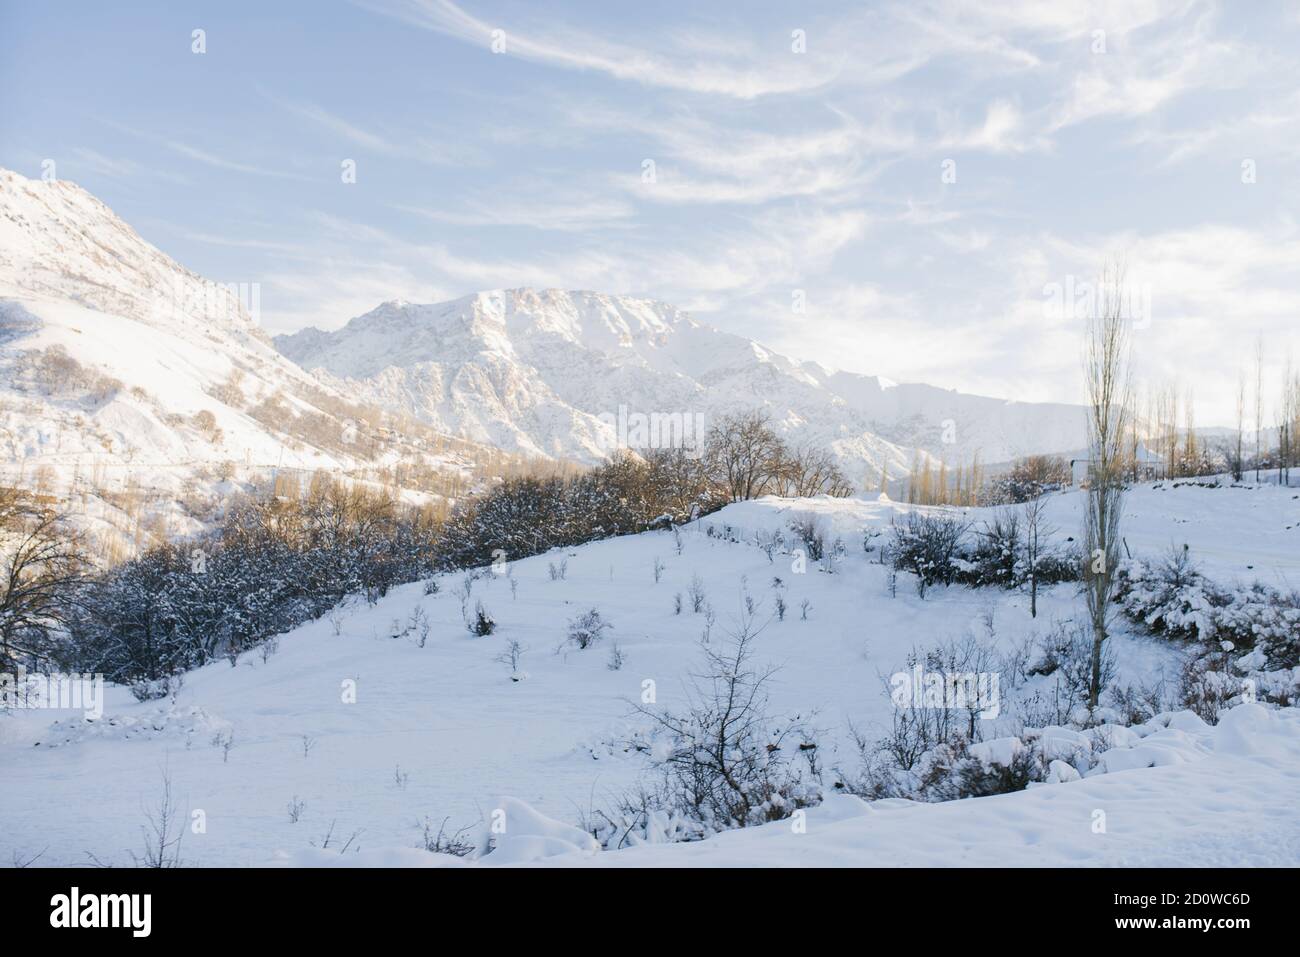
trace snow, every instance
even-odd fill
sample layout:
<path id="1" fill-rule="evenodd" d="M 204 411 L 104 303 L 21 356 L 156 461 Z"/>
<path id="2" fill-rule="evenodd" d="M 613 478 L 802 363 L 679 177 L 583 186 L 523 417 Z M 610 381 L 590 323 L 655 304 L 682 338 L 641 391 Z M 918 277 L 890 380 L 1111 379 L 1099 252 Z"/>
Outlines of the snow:
<path id="1" fill-rule="evenodd" d="M 470 636 L 454 593 L 465 574 L 442 575 L 437 595 L 415 582 L 370 605 L 356 600 L 281 637 L 275 650 L 190 672 L 172 701 L 137 703 L 124 687 L 107 687 L 102 716 L 26 708 L 0 717 L 0 862 L 42 850 L 41 864 L 126 863 L 166 773 L 189 819 L 199 810 L 207 828 L 187 833 L 181 852 L 187 863 L 211 865 L 590 866 L 1295 864 L 1300 861 L 1300 727 L 1296 711 L 1239 705 L 1212 728 L 1188 712 L 1167 713 L 1137 727 L 1043 728 L 1037 739 L 1051 759 L 1048 783 L 1013 794 L 935 805 L 834 795 L 802 817 L 688 844 L 655 844 L 605 853 L 574 823 L 645 780 L 646 757 L 625 744 L 645 728 L 630 706 L 652 681 L 660 708 L 680 708 L 699 662 L 704 615 L 674 612 L 674 596 L 699 576 L 717 615 L 713 641 L 735 625 L 747 595 L 769 610 L 777 576 L 790 612 L 759 635 L 756 664 L 775 667 L 772 710 L 814 715 L 829 767 L 854 761 L 851 728 L 882 730 L 894 713 L 882 680 L 914 649 L 976 633 L 1003 652 L 1080 615 L 1072 587 L 1044 588 L 1037 620 L 1019 592 L 934 587 L 922 601 L 904 581 L 891 596 L 887 569 L 867 550 L 909 506 L 882 496 L 859 499 L 764 499 L 732 505 L 681 532 L 653 532 L 509 562 L 510 578 L 486 572 L 471 587 L 498 625 L 491 637 Z M 853 481 L 876 489 L 882 464 L 899 476 L 921 448 L 937 453 L 938 423 L 962 423 L 949 463 L 978 448 L 988 461 L 1082 445 L 1079 409 L 990 399 L 822 369 L 700 324 L 667 304 L 589 292 L 494 290 L 434 306 L 390 301 L 335 333 L 307 330 L 272 347 L 240 305 L 151 246 L 93 197 L 71 183 L 38 183 L 0 169 L 0 467 L 25 479 L 45 465 L 65 488 L 88 478 L 100 484 L 78 500 L 83 522 L 124 521 L 103 490 L 136 482 L 179 498 L 188 485 L 215 497 L 233 486 L 201 476 L 227 459 L 297 468 L 350 468 L 358 463 L 339 451 L 296 442 L 247 414 L 249 404 L 277 394 L 301 410 L 319 399 L 367 397 L 474 440 L 553 457 L 598 458 L 610 448 L 603 412 L 717 412 L 763 396 L 774 419 L 837 451 Z M 1183 546 L 1214 581 L 1293 587 L 1300 570 L 1300 502 L 1295 489 L 1224 483 L 1140 485 L 1125 496 L 1124 547 L 1146 560 Z M 124 388 L 105 398 L 27 390 L 10 374 L 27 354 L 53 347 Z M 842 560 L 806 567 L 747 543 L 808 515 L 845 546 Z M 1119 629 L 1111 643 L 1124 681 L 1175 683 L 1182 657 L 1176 646 Z M 417 849 L 424 820 L 471 828 L 482 855 L 474 862 Z M 1009 763 L 1029 739 L 1005 707 L 974 752 L 988 763 Z M 564 645 L 567 622 L 595 607 L 614 628 L 587 651 Z M 1083 496 L 1073 491 L 1050 496 L 1046 519 L 1063 539 L 1081 527 Z M 418 608 L 432 625 L 424 648 L 400 634 Z M 172 534 L 195 531 L 197 519 L 174 502 L 164 516 Z M 233 369 L 241 370 L 247 403 L 216 398 Z M 196 412 L 211 411 L 223 435 L 212 441 L 191 425 Z M 517 669 L 500 659 L 510 640 L 526 647 Z M 547 565 L 566 558 L 566 578 L 553 581 Z M 610 667 L 615 642 L 627 662 Z"/>
<path id="2" fill-rule="evenodd" d="M 42 863 L 75 865 L 91 854 L 123 864 L 166 771 L 187 808 L 205 811 L 207 833 L 187 833 L 182 854 L 190 864 L 460 864 L 418 849 L 422 820 L 481 828 L 503 807 L 508 825 L 484 863 L 620 864 L 944 864 L 1297 863 L 1300 768 L 1295 713 L 1238 707 L 1213 729 L 1190 714 L 1167 715 L 1135 728 L 1043 729 L 1054 759 L 1052 782 L 1017 794 L 938 805 L 839 799 L 807 812 L 807 834 L 792 834 L 789 823 L 678 845 L 594 854 L 571 826 L 644 780 L 645 756 L 620 746 L 642 727 L 630 705 L 652 679 L 660 707 L 681 707 L 690 675 L 699 669 L 704 616 L 673 612 L 673 596 L 699 575 L 717 612 L 716 637 L 738 619 L 744 590 L 771 609 L 771 580 L 781 576 L 790 612 L 759 635 L 757 663 L 779 667 L 771 688 L 773 712 L 815 711 L 828 766 L 854 761 L 849 725 L 870 731 L 886 728 L 893 710 L 882 681 L 912 650 L 978 630 L 991 611 L 1002 650 L 1078 613 L 1078 598 L 1069 585 L 1044 590 L 1038 619 L 1029 618 L 1027 595 L 991 589 L 934 588 L 923 602 L 905 584 L 890 598 L 884 567 L 860 547 L 864 530 L 882 527 L 905 506 L 886 501 L 769 498 L 730 506 L 683 530 L 680 555 L 671 532 L 656 531 L 509 562 L 510 578 L 487 571 L 472 584 L 471 610 L 480 599 L 499 625 L 489 638 L 469 635 L 455 594 L 464 574 L 442 575 L 437 595 L 413 582 L 370 606 L 358 601 L 281 637 L 275 654 L 246 653 L 235 669 L 223 661 L 188 674 L 174 702 L 136 703 L 124 688 L 107 686 L 103 716 L 91 726 L 67 712 L 20 710 L 0 719 L 0 756 L 7 782 L 0 794 L 0 859 L 49 846 Z M 850 546 L 833 573 L 792 570 L 790 557 L 708 535 L 706 525 L 775 529 L 810 510 Z M 1180 653 L 1170 644 L 1120 631 L 1112 640 L 1123 680 L 1176 682 Z M 1192 512 L 1201 490 L 1251 509 L 1268 493 L 1182 489 L 1133 493 L 1140 514 L 1130 531 L 1160 540 L 1159 517 Z M 594 606 L 614 627 L 587 651 L 562 646 L 568 622 Z M 1006 760 L 1021 732 L 1006 710 L 985 735 L 989 760 Z M 433 625 L 426 647 L 396 635 L 418 606 Z M 1297 556 L 1260 540 L 1264 566 L 1294 576 Z M 1204 532 L 1192 547 L 1208 561 L 1232 559 L 1224 544 Z M 525 645 L 520 682 L 500 657 L 510 639 Z M 346 856 L 318 846 L 332 825 L 335 838 L 360 833 Z M 1099 755 L 1099 766 L 1077 781 L 1079 753 Z M 1108 834 L 1092 834 L 1090 814 L 1106 810 Z M 567 559 L 567 577 L 551 581 L 548 564 Z M 614 642 L 627 658 L 618 671 L 608 668 Z M 295 798 L 306 807 L 295 824 L 285 809 Z M 1063 495 L 1052 504 L 1065 516 L 1075 508 Z M 347 682 L 356 682 L 356 703 L 344 703 Z M 666 566 L 657 585 L 652 572 L 656 557 Z"/>
<path id="3" fill-rule="evenodd" d="M 1226 480 L 1218 487 L 1189 484 L 1174 489 L 1169 483 L 1147 483 L 1133 487 L 1125 494 L 1122 536 L 1133 556 L 1159 560 L 1186 544 L 1195 565 L 1212 580 L 1227 584 L 1260 581 L 1275 588 L 1291 588 L 1300 574 L 1300 499 L 1296 489 L 1266 484 L 1230 485 Z M 749 533 L 760 531 L 769 533 L 786 527 L 794 515 L 812 515 L 834 536 L 859 544 L 863 528 L 882 531 L 914 506 L 884 498 L 844 500 L 824 496 L 808 499 L 785 499 L 769 496 L 733 505 L 702 520 L 721 528 L 724 524 Z M 1043 521 L 1058 529 L 1060 539 L 1077 534 L 1082 527 L 1085 498 L 1077 489 L 1050 494 Z M 978 523 L 989 514 L 987 509 L 957 509 Z M 945 509 L 925 506 L 920 511 L 934 513 Z"/>
<path id="4" fill-rule="evenodd" d="M 452 434 L 521 452 L 588 462 L 604 459 L 617 445 L 606 420 L 624 406 L 634 413 L 699 414 L 707 420 L 760 399 L 775 424 L 796 439 L 832 449 L 849 478 L 863 488 L 879 488 L 882 466 L 896 479 L 906 475 L 918 453 L 963 463 L 978 451 L 985 463 L 1008 461 L 1018 455 L 1074 449 L 1084 444 L 1084 418 L 1078 406 L 1013 403 L 916 384 L 900 385 L 869 376 L 827 371 L 815 363 L 800 363 L 748 340 L 699 323 L 667 303 L 580 291 L 511 289 L 483 292 L 437 304 L 386 303 L 330 333 L 313 328 L 275 338 L 282 353 L 338 388 L 404 411 Z M 948 422 L 962 423 L 955 435 L 943 436 Z"/>
<path id="5" fill-rule="evenodd" d="M 46 492 L 75 495 L 82 527 L 131 547 L 145 516 L 125 514 L 118 496 L 140 494 L 158 507 L 148 518 L 174 534 L 194 534 L 204 526 L 195 509 L 224 491 L 212 473 L 230 469 L 243 482 L 280 470 L 350 472 L 392 462 L 350 454 L 337 408 L 319 417 L 338 428 L 309 442 L 249 413 L 259 403 L 277 396 L 296 411 L 321 414 L 321 397 L 343 405 L 355 396 L 334 390 L 279 354 L 248 312 L 239 291 L 193 274 L 144 240 L 97 199 L 68 181 L 41 182 L 0 168 L 0 479 L 30 483 L 38 470 L 48 476 Z M 63 381 L 25 382 L 19 371 L 36 353 L 52 349 L 120 386 L 96 397 Z M 406 444 L 392 453 L 458 473 L 469 464 L 453 454 L 429 455 Z M 194 417 L 209 412 L 219 433 L 199 428 Z M 222 389 L 236 373 L 242 401 Z"/>
<path id="6" fill-rule="evenodd" d="M 1267 711 L 1255 704 L 1232 709 L 1217 728 L 1204 727 L 1183 749 L 1186 761 L 1033 788 L 1025 792 L 937 804 L 841 802 L 808 810 L 802 834 L 785 821 L 729 833 L 695 844 L 638 847 L 588 858 L 572 855 L 536 863 L 581 866 L 714 866 L 733 867 L 756 866 L 1295 866 L 1300 860 L 1300 710 Z M 1250 752 L 1242 753 L 1234 740 L 1241 726 L 1249 726 Z"/>
<path id="7" fill-rule="evenodd" d="M 492 822 L 487 826 L 488 834 L 480 843 L 480 849 L 485 855 L 484 860 L 495 865 L 529 863 L 569 854 L 592 856 L 600 852 L 601 848 L 591 835 L 575 827 L 546 817 L 524 802 L 513 798 L 501 798 L 492 804 Z"/>
<path id="8" fill-rule="evenodd" d="M 1003 737 L 977 743 L 971 746 L 970 751 L 972 755 L 989 764 L 1009 766 L 1017 755 L 1024 751 L 1024 746 L 1018 737 Z"/>
<path id="9" fill-rule="evenodd" d="M 1049 773 L 1046 779 L 1046 783 L 1066 783 L 1080 779 L 1080 774 L 1073 766 L 1062 760 L 1056 759 L 1049 763 Z"/>
<path id="10" fill-rule="evenodd" d="M 1257 705 L 1242 705 L 1228 712 L 1217 728 L 1203 725 L 1177 748 L 1186 760 L 1080 779 L 1072 767 L 1058 760 L 1051 766 L 1057 782 L 1016 793 L 932 805 L 893 800 L 868 803 L 843 794 L 807 811 L 797 828 L 790 820 L 722 834 L 701 843 L 648 845 L 598 854 L 579 846 L 555 855 L 556 845 L 520 841 L 503 861 L 493 851 L 475 865 L 638 867 L 965 866 L 1004 867 L 1083 866 L 1107 867 L 1294 866 L 1300 859 L 1300 825 L 1295 810 L 1300 797 L 1300 710 L 1269 711 Z M 536 811 L 506 801 L 506 822 L 519 820 L 524 831 L 545 830 Z M 373 864 L 431 866 L 431 854 L 406 858 L 373 850 L 363 860 Z M 338 856 L 298 854 L 293 864 L 331 866 L 361 863 Z M 1245 729 L 1249 747 L 1242 751 L 1238 736 Z"/>

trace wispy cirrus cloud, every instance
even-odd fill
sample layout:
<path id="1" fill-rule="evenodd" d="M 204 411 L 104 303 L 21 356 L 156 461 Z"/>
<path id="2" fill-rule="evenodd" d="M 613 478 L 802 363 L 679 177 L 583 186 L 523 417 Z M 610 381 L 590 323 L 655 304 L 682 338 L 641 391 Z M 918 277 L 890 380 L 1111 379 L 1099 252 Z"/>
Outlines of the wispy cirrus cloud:
<path id="1" fill-rule="evenodd" d="M 160 144 L 175 153 L 208 166 L 221 170 L 275 178 L 300 178 L 285 171 L 251 164 L 225 157 L 182 141 L 167 139 L 161 139 Z"/>
<path id="2" fill-rule="evenodd" d="M 1218 0 L 1019 0 L 977 5 L 962 0 L 639 6 L 583 0 L 546 10 L 521 0 L 362 0 L 322 8 L 311 34 L 284 36 L 275 59 L 249 60 L 238 78 L 220 70 L 221 44 L 172 75 L 192 114 L 144 97 L 132 72 L 76 76 L 89 115 L 121 118 L 121 138 L 61 109 L 33 110 L 43 92 L 0 89 L 0 152 L 36 169 L 46 155 L 149 230 L 172 221 L 170 252 L 198 270 L 262 277 L 268 325 L 338 324 L 388 298 L 443 299 L 494 286 L 548 285 L 651 296 L 700 312 L 703 319 L 825 364 L 1018 398 L 1077 398 L 1077 329 L 1043 321 L 1043 283 L 1090 275 L 1116 251 L 1155 278 L 1154 372 L 1209 381 L 1240 345 L 1243 329 L 1262 326 L 1283 362 L 1289 317 L 1300 313 L 1287 216 L 1300 198 L 1300 21 L 1288 11 Z M 357 157 L 359 181 L 340 182 L 338 161 Z M 1258 164 L 1258 182 L 1248 186 L 1238 172 L 1247 157 Z M 792 317 L 793 290 L 806 293 L 808 312 Z M 323 73 L 319 63 L 347 61 L 358 69 Z M 806 52 L 790 49 L 793 29 L 806 31 Z M 504 30 L 502 55 L 492 54 L 493 30 Z M 63 92 L 47 94 L 50 106 L 67 107 Z"/>
<path id="3" fill-rule="evenodd" d="M 646 156 L 630 155 L 627 169 L 610 173 L 608 179 L 625 193 L 653 203 L 761 205 L 788 198 L 819 198 L 855 190 L 869 182 L 896 157 L 916 148 L 916 136 L 889 111 L 865 123 L 835 106 L 824 106 L 803 116 L 799 129 L 779 132 L 751 128 L 736 128 L 725 121 L 693 113 L 676 113 L 661 117 L 647 117 L 612 109 L 573 109 L 563 119 L 573 127 L 587 130 L 618 129 L 645 142 Z"/>
<path id="4" fill-rule="evenodd" d="M 804 92 L 820 88 L 832 80 L 838 70 L 838 64 L 790 56 L 784 61 L 756 62 L 754 57 L 737 56 L 737 38 L 710 43 L 705 37 L 692 37 L 688 48 L 661 53 L 617 43 L 592 32 L 556 26 L 530 26 L 519 29 L 507 23 L 491 23 L 475 17 L 450 0 L 355 0 L 359 6 L 489 49 L 496 32 L 504 54 L 546 65 L 572 70 L 600 72 L 617 79 L 686 92 L 719 95 L 745 100 L 776 94 Z M 727 59 L 700 59 L 697 55 L 701 43 Z"/>
<path id="5" fill-rule="evenodd" d="M 350 142 L 376 152 L 394 154 L 401 151 L 395 143 L 379 135 L 364 129 L 352 123 L 314 103 L 292 101 L 276 97 L 270 97 L 278 106 Z"/>
<path id="6" fill-rule="evenodd" d="M 1140 130 L 1132 139 L 1135 144 L 1166 151 L 1160 165 L 1171 166 L 1211 153 L 1225 154 L 1236 161 L 1252 156 L 1293 160 L 1300 156 L 1300 94 L 1293 90 L 1265 99 L 1258 107 L 1243 115 L 1213 123 L 1201 122 L 1191 126 Z"/>
<path id="7" fill-rule="evenodd" d="M 302 175 L 286 169 L 252 163 L 215 152 L 171 136 L 157 134 L 108 120 L 102 120 L 105 124 L 118 131 L 147 142 L 205 166 L 222 171 L 271 178 L 305 180 Z"/>
<path id="8" fill-rule="evenodd" d="M 436 137 L 426 133 L 410 132 L 378 132 L 360 125 L 314 102 L 295 100 L 264 93 L 270 102 L 344 142 L 377 154 L 416 161 L 424 164 L 445 166 L 458 164 L 481 162 L 486 154 L 483 150 L 464 142 L 454 141 L 447 133 Z"/>
<path id="9" fill-rule="evenodd" d="M 1035 132 L 1017 104 L 1005 99 L 998 99 L 988 105 L 982 122 L 972 126 L 963 128 L 956 122 L 948 124 L 949 129 L 938 137 L 938 145 L 944 150 L 963 150 L 996 153 L 1016 153 L 1034 149 L 1045 149 L 1051 145 L 1045 136 Z"/>
<path id="10" fill-rule="evenodd" d="M 1150 114 L 1193 92 L 1241 87 L 1266 66 L 1247 52 L 1247 48 L 1233 39 L 1216 35 L 1212 13 L 1202 13 L 1170 18 L 1163 32 L 1148 30 L 1104 36 L 1104 52 L 1093 53 L 1079 64 L 1053 109 L 1048 131 L 1053 132 L 1090 120 L 1107 117 L 1142 117 Z"/>
<path id="11" fill-rule="evenodd" d="M 74 168 L 83 168 L 99 175 L 115 179 L 142 180 L 149 179 L 183 183 L 187 182 L 185 177 L 175 171 L 147 165 L 126 157 L 109 156 L 97 150 L 87 147 L 75 147 L 71 152 Z"/>
<path id="12" fill-rule="evenodd" d="M 568 198 L 552 196 L 544 200 L 531 196 L 509 199 L 495 198 L 490 200 L 474 199 L 450 209 L 424 207 L 405 204 L 393 204 L 392 208 L 415 215 L 432 222 L 465 227 L 508 227 L 523 226 L 545 231 L 574 232 L 613 228 L 624 229 L 635 227 L 633 206 L 628 202 L 613 198 L 574 195 Z"/>

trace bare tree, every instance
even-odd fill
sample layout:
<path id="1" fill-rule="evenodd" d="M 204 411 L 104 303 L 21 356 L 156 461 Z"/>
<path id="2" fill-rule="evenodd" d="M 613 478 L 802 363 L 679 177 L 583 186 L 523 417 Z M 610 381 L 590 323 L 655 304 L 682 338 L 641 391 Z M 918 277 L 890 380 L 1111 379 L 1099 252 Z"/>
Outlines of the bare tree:
<path id="1" fill-rule="evenodd" d="M 1279 478 L 1279 485 L 1290 486 L 1290 469 L 1297 462 L 1296 447 L 1296 434 L 1300 427 L 1300 374 L 1295 373 L 1292 359 L 1288 356 L 1282 379 L 1279 406 L 1277 412 L 1279 452 L 1278 456 Z"/>
<path id="2" fill-rule="evenodd" d="M 0 492 L 0 667 L 6 667 L 20 655 L 48 658 L 53 637 L 67 621 L 75 591 L 84 579 L 84 551 L 60 514 L 38 502 L 31 495 L 12 488 L 2 488 Z"/>
<path id="3" fill-rule="evenodd" d="M 1241 481 L 1244 471 L 1244 449 L 1245 407 L 1246 381 L 1244 372 L 1239 372 L 1236 401 L 1236 428 L 1235 451 L 1231 451 L 1228 456 L 1231 473 L 1234 481 Z"/>
<path id="4" fill-rule="evenodd" d="M 766 415 L 761 409 L 724 415 L 715 422 L 709 432 L 707 442 L 710 464 L 717 480 L 732 501 L 749 500 L 765 493 L 777 474 L 786 455 L 784 445 L 772 428 Z"/>
<path id="5" fill-rule="evenodd" d="M 808 497 L 825 494 L 836 497 L 848 497 L 852 492 L 852 486 L 841 470 L 829 449 L 807 443 L 787 450 L 780 460 L 774 480 L 774 489 L 783 496 Z"/>
<path id="6" fill-rule="evenodd" d="M 1263 353 L 1264 347 L 1262 333 L 1256 339 L 1254 408 L 1255 418 L 1255 480 L 1258 485 L 1260 478 L 1260 465 L 1262 452 L 1261 443 L 1263 428 Z"/>
<path id="7" fill-rule="evenodd" d="M 646 466 L 646 483 L 659 501 L 663 502 L 677 521 L 684 521 L 691 513 L 693 507 L 700 503 L 702 494 L 711 496 L 714 490 L 709 471 L 709 462 L 702 449 L 694 450 L 673 448 L 647 450 L 643 455 Z"/>
<path id="8" fill-rule="evenodd" d="M 1165 473 L 1167 478 L 1175 478 L 1179 473 L 1179 456 L 1178 427 L 1179 403 L 1177 388 L 1167 385 L 1160 390 L 1154 401 L 1156 423 L 1161 451 L 1165 459 Z"/>
<path id="9" fill-rule="evenodd" d="M 1056 530 L 1048 525 L 1044 518 L 1047 500 L 1044 494 L 1023 503 L 1022 514 L 1024 533 L 1024 550 L 1031 603 L 1031 617 L 1037 617 L 1038 566 L 1043 556 L 1044 543 Z"/>
<path id="10" fill-rule="evenodd" d="M 1124 308 L 1124 271 L 1115 265 L 1103 274 L 1097 314 L 1089 323 L 1086 336 L 1085 365 L 1089 443 L 1088 490 L 1085 511 L 1083 589 L 1091 623 L 1092 646 L 1089 706 L 1095 709 L 1101 691 L 1103 651 L 1108 635 L 1108 621 L 1114 596 L 1123 501 L 1123 446 L 1132 395 L 1129 362 L 1128 322 Z"/>

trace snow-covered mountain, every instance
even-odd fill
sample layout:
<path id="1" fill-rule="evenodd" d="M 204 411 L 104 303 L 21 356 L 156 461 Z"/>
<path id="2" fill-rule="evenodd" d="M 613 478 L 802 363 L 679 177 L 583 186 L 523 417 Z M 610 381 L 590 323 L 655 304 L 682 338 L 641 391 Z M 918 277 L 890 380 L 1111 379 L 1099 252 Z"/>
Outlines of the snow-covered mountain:
<path id="1" fill-rule="evenodd" d="M 792 439 L 831 449 L 858 486 L 875 489 L 883 467 L 895 480 L 905 475 L 919 450 L 954 465 L 978 454 L 988 464 L 1029 452 L 1073 449 L 1083 445 L 1083 418 L 1076 407 L 1008 402 L 826 369 L 778 354 L 754 341 L 704 325 L 672 306 L 650 300 L 557 290 L 495 290 L 432 306 L 390 301 L 332 333 L 310 328 L 272 342 L 255 323 L 259 290 L 213 283 L 181 266 L 142 238 L 104 204 L 71 182 L 30 180 L 0 169 L 0 477 L 67 493 L 78 487 L 101 506 L 108 490 L 153 496 L 173 533 L 195 530 L 196 494 L 214 499 L 219 481 L 265 469 L 328 469 L 351 472 L 404 462 L 457 471 L 498 451 L 594 463 L 623 445 L 645 445 L 637 423 L 656 417 L 677 430 L 660 440 L 696 446 L 709 422 L 724 411 L 762 406 Z"/>
<path id="2" fill-rule="evenodd" d="M 274 339 L 281 352 L 335 387 L 409 414 L 451 434 L 524 453 L 589 461 L 601 459 L 635 433 L 636 416 L 675 416 L 705 423 L 726 410 L 762 406 L 792 439 L 832 448 L 851 479 L 868 489 L 878 485 L 882 466 L 894 477 L 904 476 L 919 450 L 951 464 L 969 461 L 977 452 L 985 463 L 1002 462 L 1023 454 L 1074 449 L 1085 445 L 1083 411 L 1075 406 L 1010 402 L 917 384 L 898 385 L 874 376 L 829 371 L 816 363 L 795 361 L 748 339 L 702 324 L 671 305 L 651 300 L 560 290 L 511 289 L 482 292 L 441 304 L 386 303 L 331 333 L 312 328 Z"/>
<path id="3" fill-rule="evenodd" d="M 414 437 L 393 443 L 372 441 L 378 421 L 280 355 L 248 314 L 257 304 L 257 287 L 233 288 L 204 280 L 149 244 L 99 200 L 71 182 L 34 180 L 0 169 L 0 480 L 35 486 L 59 496 L 77 495 L 78 510 L 124 532 L 121 494 L 156 504 L 154 516 L 175 533 L 194 529 L 195 512 L 223 479 L 244 478 L 262 467 L 350 470 L 425 453 Z"/>

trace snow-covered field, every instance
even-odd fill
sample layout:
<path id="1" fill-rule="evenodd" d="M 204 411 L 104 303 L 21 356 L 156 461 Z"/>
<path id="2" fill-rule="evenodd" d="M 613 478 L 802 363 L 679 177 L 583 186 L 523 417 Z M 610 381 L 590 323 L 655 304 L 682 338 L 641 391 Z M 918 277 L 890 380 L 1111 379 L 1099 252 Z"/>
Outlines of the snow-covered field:
<path id="1" fill-rule="evenodd" d="M 1240 705 L 1211 728 L 1186 711 L 1174 717 L 1168 727 L 1151 729 L 1138 743 L 1118 750 L 1135 760 L 1130 769 L 1060 785 L 1041 785 L 1024 792 L 933 804 L 888 799 L 869 803 L 849 795 L 835 795 L 809 811 L 798 830 L 789 820 L 722 834 L 701 842 L 641 846 L 603 854 L 584 844 L 583 837 L 506 799 L 493 803 L 517 823 L 482 863 L 623 867 L 1066 867 L 1070 866 L 1151 867 L 1294 866 L 1300 859 L 1300 829 L 1295 818 L 1300 789 L 1300 716 L 1295 708 L 1269 712 L 1258 705 Z M 299 866 L 455 866 L 461 859 L 414 850 L 364 851 L 343 856 L 328 850 L 311 849 L 285 856 L 282 862 Z"/>
<path id="2" fill-rule="evenodd" d="M 371 607 L 360 601 L 281 637 L 275 653 L 247 652 L 235 668 L 224 662 L 191 673 L 174 701 L 137 703 L 124 688 L 110 687 L 101 719 L 28 708 L 0 718 L 0 862 L 37 854 L 41 864 L 127 863 L 166 774 L 188 821 L 202 819 L 205 830 L 186 829 L 181 856 L 192 865 L 268 865 L 276 863 L 459 863 L 419 849 L 422 821 L 475 827 L 500 807 L 519 825 L 489 861 L 622 864 L 1296 864 L 1300 855 L 1300 724 L 1295 713 L 1243 705 L 1212 729 L 1187 712 L 1115 738 L 1110 773 L 1007 795 L 934 805 L 889 801 L 868 805 L 842 794 L 809 811 L 804 834 L 781 822 L 692 844 L 584 854 L 581 839 L 523 840 L 576 822 L 632 787 L 646 774 L 645 757 L 617 745 L 642 724 L 631 706 L 651 679 L 661 708 L 678 709 L 699 666 L 707 616 L 673 608 L 698 574 L 716 614 L 711 641 L 724 641 L 750 594 L 763 617 L 772 609 L 772 578 L 781 577 L 789 612 L 757 638 L 758 657 L 779 668 L 770 687 L 773 711 L 815 712 L 827 768 L 854 761 L 849 728 L 882 729 L 893 709 L 883 682 L 913 649 L 974 633 L 1002 650 L 1081 613 L 1073 586 L 1048 589 L 1033 620 L 1026 595 L 994 589 L 935 588 L 922 601 L 905 580 L 891 597 L 887 569 L 861 547 L 865 532 L 884 528 L 905 506 L 882 501 L 765 499 L 730 506 L 681 532 L 652 532 L 520 560 L 473 580 L 468 609 L 481 601 L 499 625 L 491 637 L 473 637 L 462 622 L 462 574 L 442 575 L 436 595 L 419 583 L 401 587 Z M 1194 559 L 1216 580 L 1294 584 L 1300 574 L 1300 504 L 1294 489 L 1145 487 L 1130 493 L 1125 537 L 1136 556 L 1187 544 Z M 847 548 L 835 571 L 792 571 L 791 557 L 710 535 L 706 529 L 777 530 L 803 512 L 815 512 Z M 1146 683 L 1176 677 L 1181 653 L 1167 642 L 1121 633 L 1112 640 L 1123 679 Z M 568 620 L 594 606 L 615 627 L 601 642 L 585 650 L 563 646 Z M 1054 495 L 1049 513 L 1061 539 L 1078 529 L 1079 493 Z M 512 639 L 524 646 L 519 681 L 499 658 Z M 1008 709 L 984 738 L 1019 732 Z M 430 622 L 423 648 L 411 619 L 418 607 Z M 1106 814 L 1106 832 L 1093 833 L 1096 810 Z M 610 668 L 615 643 L 626 661 Z M 346 859 L 335 850 L 353 837 Z M 287 808 L 302 803 L 296 823 Z"/>

